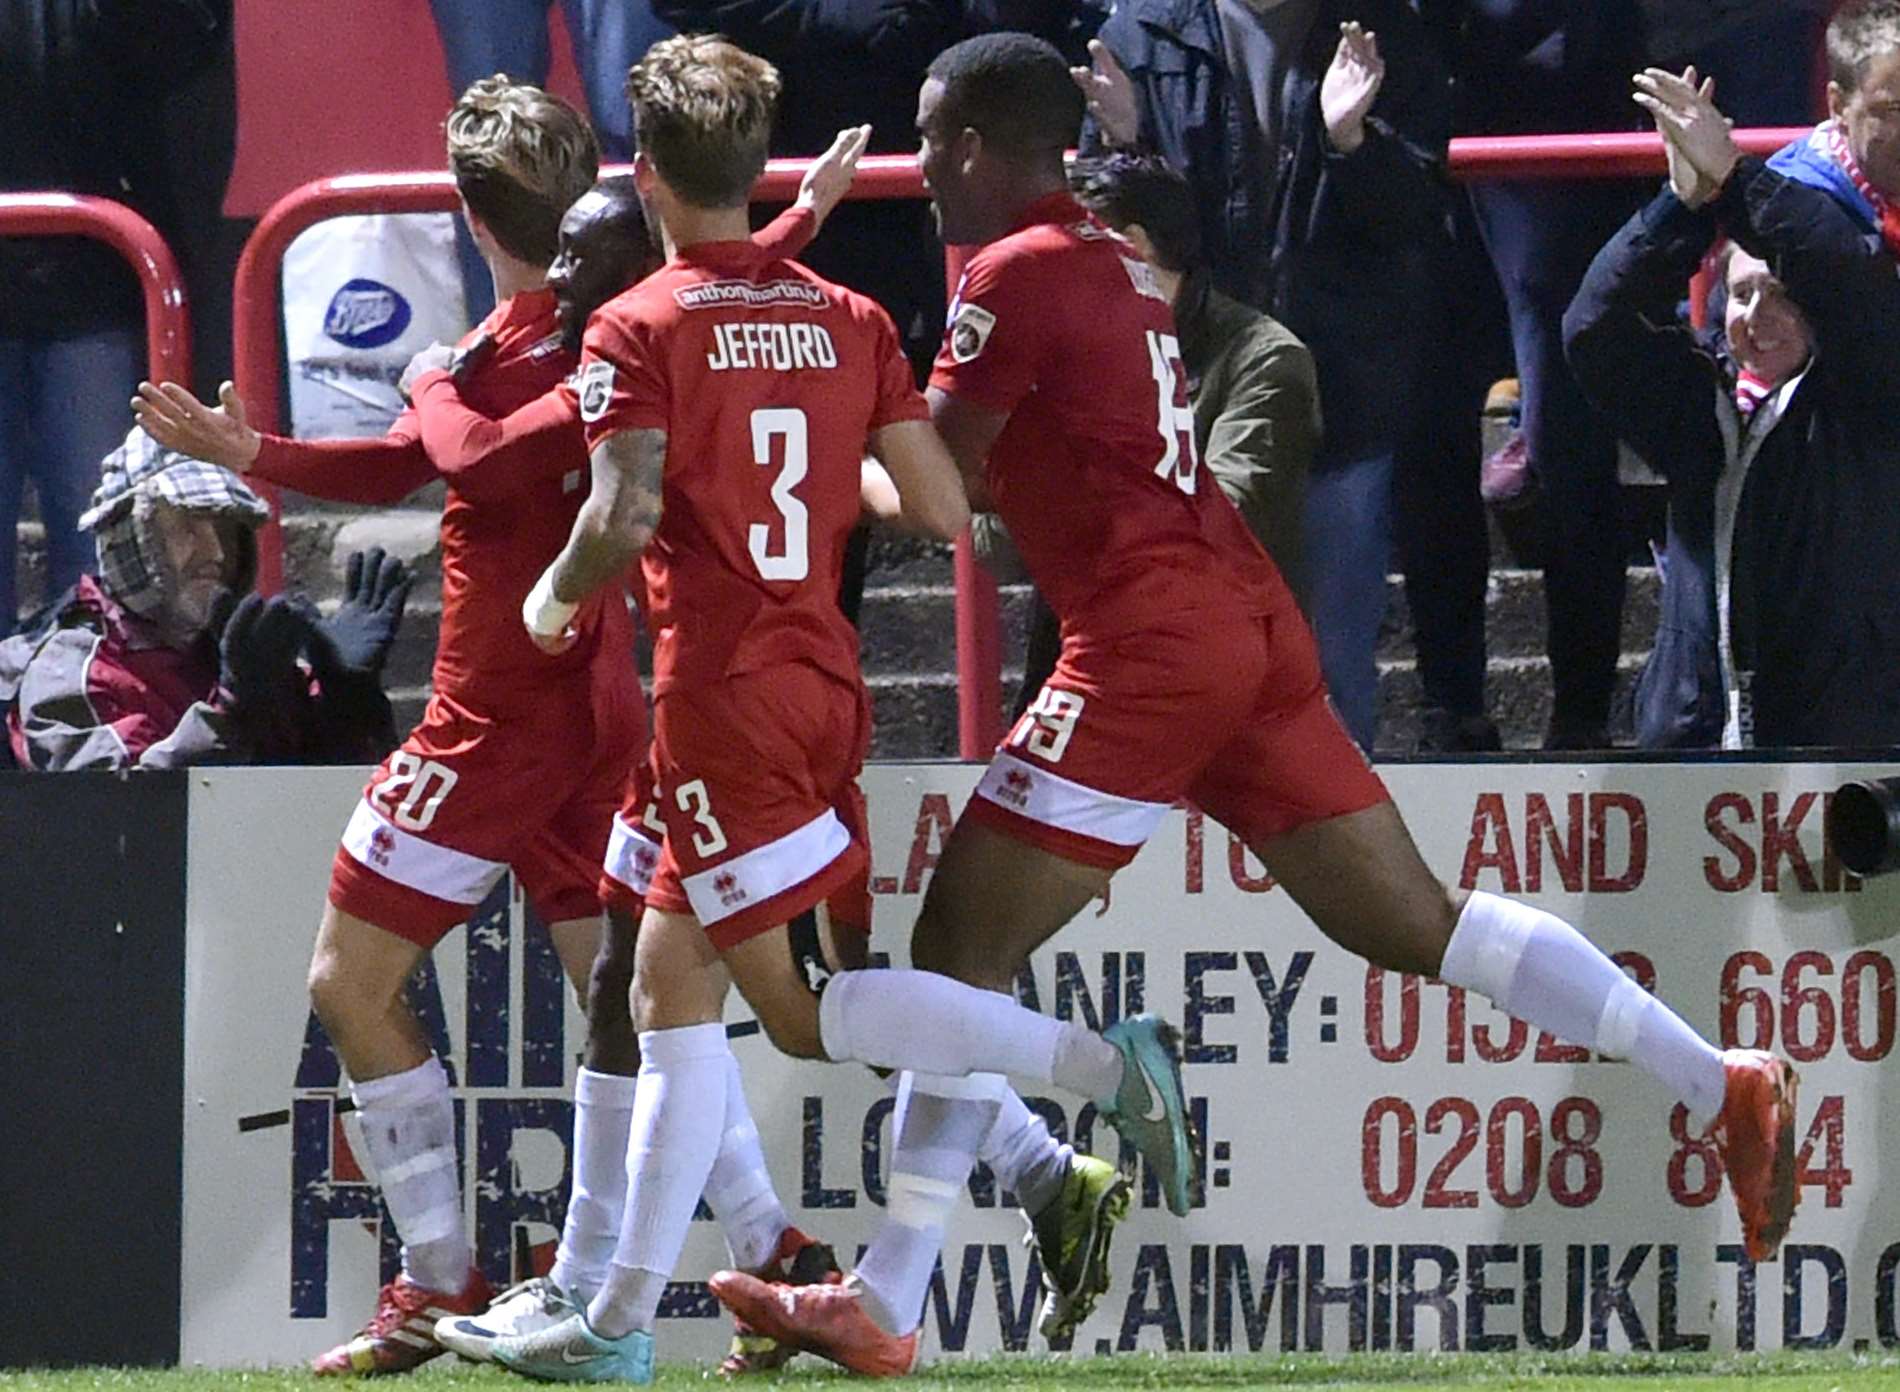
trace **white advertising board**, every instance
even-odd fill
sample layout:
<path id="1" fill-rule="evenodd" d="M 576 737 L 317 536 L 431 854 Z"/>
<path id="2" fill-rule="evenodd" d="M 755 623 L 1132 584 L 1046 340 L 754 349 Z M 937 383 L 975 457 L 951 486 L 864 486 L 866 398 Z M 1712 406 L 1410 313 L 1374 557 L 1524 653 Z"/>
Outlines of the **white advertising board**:
<path id="1" fill-rule="evenodd" d="M 1147 1193 L 1115 1241 L 1113 1288 L 1076 1340 L 1076 1350 L 1655 1349 L 1900 1346 L 1900 1205 L 1882 1159 L 1900 1151 L 1900 1109 L 1881 1082 L 1896 1040 L 1895 949 L 1900 880 L 1857 884 L 1822 853 L 1826 789 L 1888 768 L 1730 764 L 1410 766 L 1386 774 L 1429 863 L 1451 881 L 1519 893 L 1572 920 L 1712 1037 L 1781 1049 L 1801 1067 L 1801 1210 L 1778 1261 L 1749 1264 L 1709 1150 L 1686 1133 L 1670 1099 L 1632 1068 L 1564 1047 L 1445 987 L 1378 972 L 1325 941 L 1219 826 L 1177 810 L 1100 903 L 1033 962 L 1033 1004 L 1093 1024 L 1145 1006 L 1183 1026 L 1188 1087 L 1208 1139 L 1203 1203 L 1177 1222 Z M 303 975 L 337 835 L 362 784 L 356 771 L 210 771 L 194 776 L 191 803 L 185 1083 L 184 1361 L 220 1365 L 296 1361 L 348 1336 L 366 1316 L 394 1242 L 350 1153 L 335 1059 L 308 1014 Z M 506 1279 L 555 1238 L 565 1199 L 569 1093 L 583 1033 L 544 938 L 508 899 L 442 944 L 417 998 L 454 1071 L 470 1229 L 491 1276 Z M 780 1059 L 735 1004 L 729 1017 L 753 1108 L 792 1220 L 851 1255 L 880 1217 L 889 1101 L 868 1072 Z M 925 1321 L 927 1355 L 1041 1347 L 1022 1223 L 980 1173 L 952 1228 Z M 899 960 L 944 832 L 977 778 L 973 767 L 922 764 L 869 769 L 878 914 L 875 947 Z M 724 1257 L 714 1223 L 696 1222 L 662 1326 L 662 1359 L 714 1358 L 727 1333 L 698 1284 Z M 1074 1098 L 1036 1099 L 1064 1130 L 1110 1155 L 1116 1142 Z"/>

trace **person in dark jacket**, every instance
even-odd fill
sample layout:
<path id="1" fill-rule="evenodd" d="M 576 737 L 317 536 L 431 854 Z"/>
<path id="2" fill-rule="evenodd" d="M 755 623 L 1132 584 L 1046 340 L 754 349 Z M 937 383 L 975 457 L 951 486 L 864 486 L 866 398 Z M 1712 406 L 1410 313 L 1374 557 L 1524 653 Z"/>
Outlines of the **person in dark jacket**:
<path id="1" fill-rule="evenodd" d="M 1278 319 L 1309 347 L 1315 362 L 1326 431 L 1307 481 L 1305 543 L 1309 609 L 1330 690 L 1353 737 L 1369 750 L 1379 717 L 1375 644 L 1385 612 L 1391 541 L 1391 479 L 1425 351 L 1431 243 L 1441 232 L 1452 94 L 1412 5 L 1399 0 L 1124 0 L 1091 47 L 1094 65 L 1075 74 L 1090 102 L 1083 148 L 1138 147 L 1158 153 L 1183 172 L 1194 191 L 1213 287 Z"/>
<path id="2" fill-rule="evenodd" d="M 169 97 L 199 80 L 230 46 L 231 0 L 142 0 L 137 5 L 97 0 L 0 0 L 0 128 L 8 132 L 0 192 L 53 190 L 114 199 L 144 215 L 191 262 L 179 232 L 201 229 L 203 204 L 216 205 L 229 167 L 228 149 L 220 172 L 214 157 L 187 159 L 174 147 Z M 0 238 L 0 636 L 12 630 L 19 614 L 15 578 L 16 531 L 26 481 L 31 480 L 46 533 L 48 598 L 72 586 L 91 559 L 76 520 L 123 425 L 118 405 L 137 381 L 143 357 L 140 286 L 130 266 L 105 244 L 81 236 Z M 219 113 L 206 110 L 197 119 L 207 131 L 218 126 Z"/>
<path id="3" fill-rule="evenodd" d="M 1713 584 L 1665 597 L 1665 622 L 1691 630 L 1712 605 L 1715 653 L 1665 655 L 1676 634 L 1659 634 L 1657 659 L 1677 688 L 1656 693 L 1682 712 L 1705 707 L 1712 674 L 1723 747 L 1880 747 L 1900 742 L 1900 542 L 1900 373 L 1887 346 L 1900 322 L 1900 287 L 1890 255 L 1831 198 L 1740 154 L 1705 86 L 1653 70 L 1639 79 L 1639 98 L 1655 115 L 1672 149 L 1672 184 L 1602 249 L 1565 321 L 1566 341 L 1580 379 L 1652 462 L 1667 472 L 1685 540 L 1706 535 Z M 1718 232 L 1738 244 L 1727 264 L 1729 368 L 1675 323 L 1674 301 Z"/>
<path id="4" fill-rule="evenodd" d="M 207 763 L 369 762 L 395 744 L 391 710 L 379 684 L 380 667 L 397 630 L 410 581 L 404 566 L 378 551 L 351 556 L 345 601 L 327 621 L 296 601 L 248 594 L 255 572 L 254 530 L 270 515 L 264 503 L 234 473 L 167 450 L 136 428 L 106 462 L 102 483 L 82 521 L 95 543 L 99 578 L 86 574 L 27 631 L 0 643 L 0 709 L 10 761 L 36 771 L 181 767 Z"/>

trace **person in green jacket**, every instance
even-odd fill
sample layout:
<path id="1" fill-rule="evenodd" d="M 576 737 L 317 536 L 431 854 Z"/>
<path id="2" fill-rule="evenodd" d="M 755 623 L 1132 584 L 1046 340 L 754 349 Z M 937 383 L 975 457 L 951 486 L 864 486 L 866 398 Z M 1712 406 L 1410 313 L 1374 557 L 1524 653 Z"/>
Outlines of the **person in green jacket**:
<path id="1" fill-rule="evenodd" d="M 1072 179 L 1078 200 L 1142 252 L 1172 304 L 1193 407 L 1195 445 L 1202 462 L 1305 604 L 1301 550 L 1303 502 L 1307 472 L 1320 440 L 1321 418 L 1313 358 L 1304 344 L 1280 322 L 1214 289 L 1203 256 L 1198 212 L 1184 176 L 1158 156 L 1119 154 L 1078 164 Z M 1052 672 L 1058 645 L 1054 616 L 1038 598 L 1030 624 L 1019 712 Z M 1006 538 L 992 515 L 980 515 L 977 529 L 978 549 L 1002 579 L 1021 578 Z"/>

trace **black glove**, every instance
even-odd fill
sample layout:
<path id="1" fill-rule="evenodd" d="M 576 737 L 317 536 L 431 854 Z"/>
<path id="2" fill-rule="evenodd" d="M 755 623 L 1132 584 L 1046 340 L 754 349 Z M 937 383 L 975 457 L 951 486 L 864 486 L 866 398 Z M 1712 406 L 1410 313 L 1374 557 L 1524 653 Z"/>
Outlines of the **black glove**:
<path id="1" fill-rule="evenodd" d="M 329 685 L 354 679 L 375 682 L 383 668 L 403 616 L 413 576 L 398 558 L 386 555 L 380 547 L 352 553 L 348 560 L 343 602 L 332 616 L 314 625 L 306 653 L 320 682 Z"/>
<path id="2" fill-rule="evenodd" d="M 309 699 L 307 678 L 296 661 L 314 631 L 310 620 L 282 595 L 268 600 L 251 593 L 238 602 L 225 626 L 220 646 L 223 685 L 229 696 L 228 710 L 262 731 L 278 731 L 288 739 L 300 725 Z"/>

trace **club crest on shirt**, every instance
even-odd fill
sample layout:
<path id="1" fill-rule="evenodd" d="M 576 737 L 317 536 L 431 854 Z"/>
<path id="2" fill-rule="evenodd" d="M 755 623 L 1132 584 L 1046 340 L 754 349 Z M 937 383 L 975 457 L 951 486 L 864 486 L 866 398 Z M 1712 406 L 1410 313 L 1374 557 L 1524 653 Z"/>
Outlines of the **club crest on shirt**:
<path id="1" fill-rule="evenodd" d="M 596 422 L 604 415 L 611 400 L 615 371 L 613 364 L 604 360 L 596 359 L 586 364 L 580 372 L 577 387 L 580 418 L 585 422 Z"/>
<path id="2" fill-rule="evenodd" d="M 978 357 L 985 348 L 996 323 L 996 315 L 981 307 L 970 303 L 958 306 L 950 331 L 950 347 L 953 360 L 959 363 L 967 363 Z"/>

